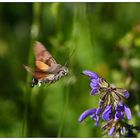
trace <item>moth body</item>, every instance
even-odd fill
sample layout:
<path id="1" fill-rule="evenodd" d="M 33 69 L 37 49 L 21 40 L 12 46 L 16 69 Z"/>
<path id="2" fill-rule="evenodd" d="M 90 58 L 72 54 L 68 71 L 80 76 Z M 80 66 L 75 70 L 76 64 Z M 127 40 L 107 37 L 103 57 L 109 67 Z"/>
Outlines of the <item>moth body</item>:
<path id="1" fill-rule="evenodd" d="M 51 73 L 46 77 L 44 77 L 38 80 L 34 77 L 33 76 L 32 83 L 32 87 L 35 85 L 41 86 L 39 85 L 47 83 L 53 83 L 57 81 L 62 77 L 66 75 L 67 75 L 68 71 L 68 69 L 66 67 L 62 66 L 62 69 L 61 69 L 56 73 L 51 74 Z"/>

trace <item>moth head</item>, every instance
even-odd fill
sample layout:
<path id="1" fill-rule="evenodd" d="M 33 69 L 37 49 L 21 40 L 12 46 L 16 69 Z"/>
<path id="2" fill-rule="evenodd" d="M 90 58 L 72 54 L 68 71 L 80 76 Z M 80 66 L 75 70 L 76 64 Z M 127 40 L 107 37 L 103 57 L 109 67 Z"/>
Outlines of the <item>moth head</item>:
<path id="1" fill-rule="evenodd" d="M 63 66 L 62 66 L 59 71 L 58 73 L 61 75 L 67 75 L 67 74 L 69 71 L 67 67 Z"/>

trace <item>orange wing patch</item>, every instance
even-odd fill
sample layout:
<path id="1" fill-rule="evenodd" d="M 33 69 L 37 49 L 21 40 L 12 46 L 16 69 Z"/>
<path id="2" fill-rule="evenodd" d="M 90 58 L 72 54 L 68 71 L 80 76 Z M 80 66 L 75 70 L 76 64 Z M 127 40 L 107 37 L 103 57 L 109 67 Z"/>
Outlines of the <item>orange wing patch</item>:
<path id="1" fill-rule="evenodd" d="M 38 72 L 34 73 L 34 77 L 38 79 L 39 80 L 45 77 L 47 77 L 47 74 L 43 73 L 36 73 Z"/>
<path id="2" fill-rule="evenodd" d="M 36 61 L 36 64 L 37 68 L 43 71 L 44 71 L 48 70 L 49 66 L 43 62 L 40 61 Z"/>
<path id="3" fill-rule="evenodd" d="M 43 71 L 38 69 L 39 68 L 35 68 L 34 75 L 33 76 L 38 79 L 38 80 L 43 78 L 47 76 L 46 72 Z"/>

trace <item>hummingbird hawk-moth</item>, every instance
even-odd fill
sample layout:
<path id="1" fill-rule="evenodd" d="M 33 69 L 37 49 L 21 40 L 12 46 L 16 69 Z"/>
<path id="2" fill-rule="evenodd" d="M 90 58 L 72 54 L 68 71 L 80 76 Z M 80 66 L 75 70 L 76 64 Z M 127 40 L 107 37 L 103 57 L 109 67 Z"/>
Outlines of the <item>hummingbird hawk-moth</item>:
<path id="1" fill-rule="evenodd" d="M 68 68 L 65 66 L 63 66 L 57 63 L 56 61 L 48 51 L 43 45 L 43 44 L 37 41 L 35 44 L 34 48 L 35 58 L 36 58 L 35 63 L 36 66 L 34 70 L 33 70 L 29 67 L 24 65 L 24 68 L 29 72 L 33 74 L 33 76 L 31 86 L 34 87 L 35 85 L 39 85 L 39 86 L 43 83 L 52 83 L 58 80 L 62 77 L 66 75 L 67 75 L 68 71 Z"/>

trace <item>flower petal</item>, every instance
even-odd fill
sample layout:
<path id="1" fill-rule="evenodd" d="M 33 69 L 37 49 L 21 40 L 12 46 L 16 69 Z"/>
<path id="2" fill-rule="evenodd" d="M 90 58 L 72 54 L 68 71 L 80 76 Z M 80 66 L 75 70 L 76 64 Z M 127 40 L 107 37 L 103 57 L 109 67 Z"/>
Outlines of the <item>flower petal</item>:
<path id="1" fill-rule="evenodd" d="M 90 95 L 95 95 L 97 92 L 98 94 L 98 92 L 97 88 L 95 88 L 91 90 Z"/>
<path id="2" fill-rule="evenodd" d="M 129 121 L 130 120 L 132 119 L 132 116 L 130 108 L 125 105 L 124 106 L 124 110 Z"/>
<path id="3" fill-rule="evenodd" d="M 96 121 L 94 125 L 94 126 L 98 126 L 99 122 L 99 117 L 100 116 L 96 115 Z"/>
<path id="4" fill-rule="evenodd" d="M 129 92 L 127 90 L 124 94 L 125 98 L 127 99 L 129 96 Z"/>
<path id="5" fill-rule="evenodd" d="M 110 105 L 108 105 L 104 111 L 102 115 L 102 119 L 105 121 L 107 121 L 111 119 L 111 114 L 112 116 L 111 112 L 112 114 L 112 106 Z"/>
<path id="6" fill-rule="evenodd" d="M 91 81 L 90 86 L 92 88 L 97 88 L 98 84 L 99 83 L 92 83 Z"/>
<path id="7" fill-rule="evenodd" d="M 96 115 L 102 114 L 101 113 L 101 108 L 97 108 Z"/>
<path id="8" fill-rule="evenodd" d="M 115 127 L 112 127 L 109 132 L 108 135 L 111 136 L 112 136 L 115 131 Z"/>
<path id="9" fill-rule="evenodd" d="M 91 83 L 95 84 L 95 85 L 99 83 L 98 79 L 91 79 Z"/>
<path id="10" fill-rule="evenodd" d="M 97 73 L 87 70 L 86 70 L 82 72 L 84 73 L 82 74 L 84 74 L 92 78 L 97 79 L 99 77 Z"/>
<path id="11" fill-rule="evenodd" d="M 119 119 L 123 119 L 124 115 L 125 114 L 121 111 L 122 112 L 116 112 L 115 117 L 115 118 Z"/>
<path id="12" fill-rule="evenodd" d="M 96 121 L 94 125 L 97 126 L 98 126 L 99 121 L 99 117 L 95 112 L 92 116 L 91 114 L 91 118 Z M 96 112 L 97 112 L 97 111 L 96 110 Z"/>
<path id="13" fill-rule="evenodd" d="M 87 117 L 95 113 L 96 112 L 96 108 L 91 109 L 87 110 L 81 114 L 78 120 L 80 122 L 81 122 Z"/>

